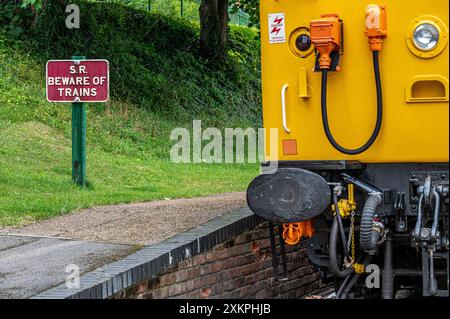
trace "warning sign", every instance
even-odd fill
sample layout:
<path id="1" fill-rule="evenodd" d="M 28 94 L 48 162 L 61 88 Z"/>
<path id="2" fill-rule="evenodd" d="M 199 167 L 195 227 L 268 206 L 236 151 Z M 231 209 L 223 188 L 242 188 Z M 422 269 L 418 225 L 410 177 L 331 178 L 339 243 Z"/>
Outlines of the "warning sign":
<path id="1" fill-rule="evenodd" d="M 286 41 L 285 30 L 285 22 L 284 13 L 272 13 L 268 15 L 269 35 L 269 43 L 285 43 Z"/>
<path id="2" fill-rule="evenodd" d="M 47 100 L 50 102 L 106 102 L 109 98 L 109 64 L 107 60 L 52 60 L 47 62 L 46 71 L 46 82 Z"/>

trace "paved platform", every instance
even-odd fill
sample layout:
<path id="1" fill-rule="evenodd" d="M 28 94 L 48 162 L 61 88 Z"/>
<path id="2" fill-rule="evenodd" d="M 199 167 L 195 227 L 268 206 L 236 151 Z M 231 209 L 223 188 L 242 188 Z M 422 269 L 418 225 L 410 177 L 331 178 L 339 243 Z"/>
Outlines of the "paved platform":
<path id="1" fill-rule="evenodd" d="M 28 298 L 65 281 L 69 273 L 65 272 L 67 266 L 73 264 L 78 266 L 81 274 L 92 270 L 100 266 L 122 258 L 134 252 L 137 248 L 132 245 L 123 245 L 73 240 L 65 240 L 49 238 L 14 236 L 0 236 L 0 298 L 5 299 Z"/>
<path id="2" fill-rule="evenodd" d="M 234 209 L 245 206 L 245 193 L 228 193 L 200 198 L 167 200 L 142 203 L 98 207 L 84 210 L 20 228 L 0 228 L 0 298 L 27 298 L 65 282 L 67 276 L 66 267 L 71 264 L 79 266 L 82 274 L 130 255 L 143 246 L 159 243 L 166 239 L 199 226 Z"/>
<path id="3" fill-rule="evenodd" d="M 62 238 L 114 243 L 147 245 L 159 242 L 165 239 L 204 223 L 233 209 L 246 206 L 245 193 L 227 193 L 204 197 L 185 199 L 175 199 L 129 204 L 96 207 L 75 212 L 20 228 L 0 228 L 0 235 L 13 235 Z"/>
<path id="4" fill-rule="evenodd" d="M 182 261 L 207 252 L 215 246 L 228 240 L 244 232 L 252 229 L 262 222 L 263 220 L 252 213 L 247 207 L 238 209 L 232 210 L 221 216 L 216 217 L 206 223 L 155 244 L 146 246 L 134 253 L 118 261 L 105 265 L 83 275 L 80 279 L 80 286 L 76 288 L 68 288 L 65 283 L 31 297 L 35 299 L 103 299 L 110 298 L 122 291 L 143 282 L 154 278 L 171 267 Z"/>

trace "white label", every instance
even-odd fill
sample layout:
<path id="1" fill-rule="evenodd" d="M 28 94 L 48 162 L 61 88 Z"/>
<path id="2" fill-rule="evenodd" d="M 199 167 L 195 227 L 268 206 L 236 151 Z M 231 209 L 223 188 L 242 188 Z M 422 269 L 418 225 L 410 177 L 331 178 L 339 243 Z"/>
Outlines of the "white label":
<path id="1" fill-rule="evenodd" d="M 380 14 L 381 16 L 380 7 L 377 5 L 369 5 L 366 9 L 366 28 L 369 29 L 379 29 L 380 27 Z"/>
<path id="2" fill-rule="evenodd" d="M 269 42 L 270 44 L 277 43 L 285 43 L 286 41 L 285 30 L 285 22 L 284 13 L 273 13 L 268 15 L 269 24 Z"/>

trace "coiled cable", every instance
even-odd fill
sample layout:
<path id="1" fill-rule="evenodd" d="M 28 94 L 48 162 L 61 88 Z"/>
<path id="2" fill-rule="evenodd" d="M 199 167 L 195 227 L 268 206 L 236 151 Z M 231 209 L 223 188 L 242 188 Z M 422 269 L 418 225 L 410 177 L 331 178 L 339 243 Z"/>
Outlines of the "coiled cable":
<path id="1" fill-rule="evenodd" d="M 330 130 L 328 119 L 327 108 L 327 81 L 328 69 L 322 69 L 322 76 L 321 99 L 321 107 L 323 127 L 326 135 L 329 141 L 333 147 L 342 153 L 349 155 L 356 155 L 361 153 L 365 151 L 370 148 L 377 138 L 381 128 L 382 123 L 383 111 L 383 105 L 381 81 L 379 62 L 378 51 L 373 51 L 373 65 L 375 77 L 377 98 L 377 115 L 376 124 L 372 134 L 367 142 L 362 146 L 356 149 L 348 149 L 340 145 L 334 138 Z"/>

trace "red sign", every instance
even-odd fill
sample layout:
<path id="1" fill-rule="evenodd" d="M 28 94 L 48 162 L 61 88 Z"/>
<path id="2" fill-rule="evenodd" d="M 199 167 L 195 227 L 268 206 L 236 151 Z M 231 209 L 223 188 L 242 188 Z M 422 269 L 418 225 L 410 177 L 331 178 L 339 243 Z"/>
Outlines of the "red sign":
<path id="1" fill-rule="evenodd" d="M 48 102 L 106 102 L 109 98 L 109 62 L 106 60 L 52 60 L 47 62 L 46 69 L 46 94 Z"/>

